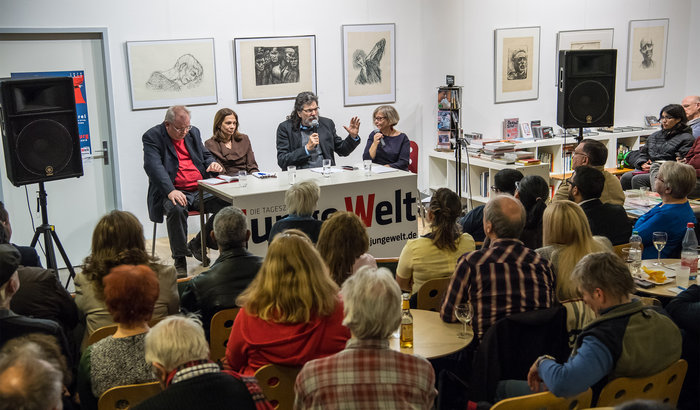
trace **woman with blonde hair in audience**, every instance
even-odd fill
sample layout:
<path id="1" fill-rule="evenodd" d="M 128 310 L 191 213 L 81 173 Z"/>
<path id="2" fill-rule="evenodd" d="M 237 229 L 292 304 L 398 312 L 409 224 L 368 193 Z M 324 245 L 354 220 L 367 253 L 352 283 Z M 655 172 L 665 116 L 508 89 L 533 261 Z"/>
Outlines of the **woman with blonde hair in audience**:
<path id="1" fill-rule="evenodd" d="M 461 228 L 457 223 L 457 219 L 460 215 L 462 206 L 459 196 L 448 188 L 440 188 L 435 192 L 428 207 L 427 220 L 431 224 L 429 233 L 419 238 L 408 240 L 400 255 L 396 275 L 396 279 L 402 290 L 416 293 L 423 284 L 429 279 L 448 277 L 453 274 L 458 258 L 468 252 L 475 250 L 475 243 L 471 235 L 461 232 Z"/>
<path id="2" fill-rule="evenodd" d="M 145 336 L 149 329 L 148 323 L 151 319 L 159 292 L 158 280 L 152 269 L 145 265 L 124 265 L 113 268 L 103 279 L 105 304 L 118 326 L 115 333 L 89 346 L 82 355 L 78 372 L 77 386 L 82 409 L 97 409 L 97 401 L 102 394 L 112 387 L 133 384 L 139 384 L 156 380 L 150 365 L 145 359 Z"/>
<path id="3" fill-rule="evenodd" d="M 362 266 L 368 266 L 377 267 L 375 258 L 367 252 L 369 248 L 369 238 L 364 223 L 355 213 L 344 211 L 336 211 L 322 225 L 317 244 L 317 248 L 329 268 L 331 276 L 338 286 L 342 286 L 342 283 Z"/>
<path id="4" fill-rule="evenodd" d="M 266 256 L 256 277 L 246 290 L 237 298 L 237 303 L 241 308 L 233 325 L 226 351 L 226 360 L 231 369 L 244 375 L 251 376 L 261 367 L 269 363 L 291 366 L 300 366 L 310 360 L 331 355 L 343 349 L 350 336 L 349 330 L 343 324 L 343 304 L 338 294 L 339 288 L 329 275 L 327 267 L 308 237 L 301 231 L 292 229 L 277 235 L 268 248 Z"/>
<path id="5" fill-rule="evenodd" d="M 551 262 L 555 271 L 557 288 L 556 293 L 561 302 L 572 299 L 579 299 L 581 295 L 571 279 L 571 275 L 577 262 L 587 254 L 598 252 L 613 252 L 612 243 L 605 237 L 592 235 L 587 217 L 579 205 L 571 201 L 563 200 L 554 202 L 547 206 L 543 215 L 543 242 L 545 246 L 536 250 L 536 252 Z"/>
<path id="6" fill-rule="evenodd" d="M 85 338 L 100 327 L 115 324 L 104 301 L 103 279 L 113 267 L 126 264 L 133 265 L 147 264 L 157 275 L 160 291 L 155 305 L 154 318 L 160 318 L 179 312 L 179 297 L 177 291 L 176 272 L 174 267 L 159 264 L 146 250 L 142 226 L 136 217 L 129 212 L 115 210 L 102 217 L 95 227 L 92 238 L 91 254 L 85 259 L 82 272 L 75 276 L 75 302 L 86 319 L 86 331 Z"/>

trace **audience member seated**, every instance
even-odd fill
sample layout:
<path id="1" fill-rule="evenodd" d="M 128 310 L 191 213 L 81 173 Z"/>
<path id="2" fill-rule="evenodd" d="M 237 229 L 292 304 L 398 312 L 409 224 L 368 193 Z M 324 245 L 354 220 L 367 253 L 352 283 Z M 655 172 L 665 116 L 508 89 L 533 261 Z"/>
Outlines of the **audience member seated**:
<path id="1" fill-rule="evenodd" d="M 575 173 L 566 181 L 569 186 L 569 199 L 579 204 L 583 210 L 588 220 L 592 234 L 603 236 L 609 239 L 613 245 L 618 245 L 628 243 L 632 232 L 632 225 L 623 206 L 615 204 L 602 202 L 600 198 L 605 182 L 605 178 L 599 170 L 588 166 L 580 166 L 575 169 Z"/>
<path id="2" fill-rule="evenodd" d="M 369 248 L 369 238 L 366 227 L 360 218 L 355 213 L 344 211 L 337 211 L 324 221 L 320 231 L 317 249 L 329 268 L 331 276 L 338 286 L 342 286 L 342 283 L 362 266 L 368 266 L 377 267 L 375 258 L 367 252 Z"/>
<path id="3" fill-rule="evenodd" d="M 0 409 L 5 410 L 27 409 L 38 410 L 62 410 L 62 376 L 60 370 L 49 362 L 41 358 L 40 352 L 34 344 L 27 344 L 11 354 L 0 355 Z"/>
<path id="4" fill-rule="evenodd" d="M 213 136 L 204 142 L 204 145 L 215 158 L 218 163 L 224 168 L 224 174 L 231 176 L 237 176 L 239 171 L 246 171 L 250 173 L 259 171 L 250 140 L 247 135 L 239 132 L 238 116 L 234 111 L 229 108 L 222 108 L 215 114 L 213 128 Z"/>
<path id="5" fill-rule="evenodd" d="M 32 354 L 35 358 L 46 361 L 61 373 L 62 387 L 63 394 L 62 395 L 63 408 L 66 410 L 74 408 L 73 398 L 69 389 L 72 387 L 73 373 L 66 358 L 62 352 L 57 339 L 53 336 L 39 333 L 32 333 L 11 340 L 4 344 L 0 350 L 0 357 L 7 355 L 13 356 L 22 354 L 26 349 L 33 350 Z M 1 392 L 0 394 L 0 401 L 3 400 Z M 0 403 L 0 409 L 4 408 Z"/>
<path id="6" fill-rule="evenodd" d="M 599 317 L 589 324 L 578 337 L 573 351 L 566 363 L 558 363 L 546 355 L 538 358 L 532 365 L 526 382 L 502 382 L 499 387 L 499 398 L 515 396 L 548 390 L 559 397 L 571 397 L 593 387 L 595 397 L 608 381 L 620 377 L 646 377 L 665 369 L 681 357 L 681 335 L 675 324 L 665 315 L 657 311 L 655 307 L 645 306 L 639 299 L 631 300 L 630 296 L 635 290 L 635 284 L 625 263 L 616 255 L 609 253 L 595 253 L 586 256 L 578 263 L 571 277 L 587 304 Z"/>
<path id="7" fill-rule="evenodd" d="M 203 409 L 212 410 L 237 408 L 253 410 L 271 408 L 264 398 L 257 382 L 253 377 L 242 377 L 231 371 L 222 371 L 217 364 L 209 361 L 209 346 L 204 335 L 203 328 L 195 317 L 171 316 L 161 321 L 150 330 L 145 339 L 145 360 L 153 369 L 156 376 L 164 390 L 134 407 L 134 410 L 159 410 L 163 409 L 176 410 Z M 172 343 L 179 340 L 182 343 Z"/>
<path id="8" fill-rule="evenodd" d="M 674 161 L 678 158 L 685 158 L 694 143 L 694 139 L 691 128 L 687 126 L 687 116 L 682 106 L 677 104 L 671 104 L 662 108 L 659 116 L 662 129 L 649 136 L 646 142 L 638 152 L 631 152 L 625 161 L 637 170 L 626 173 L 619 179 L 624 190 L 655 186 L 653 178 L 661 161 Z"/>
<path id="9" fill-rule="evenodd" d="M 695 187 L 688 196 L 691 198 L 700 198 L 700 137 L 700 110 L 700 96 L 689 96 L 683 99 L 682 105 L 686 113 L 688 120 L 687 125 L 691 128 L 693 136 L 695 139 L 691 148 L 685 156 L 684 158 L 679 158 L 678 161 L 689 164 L 695 168 L 697 178 Z"/>
<path id="10" fill-rule="evenodd" d="M 693 137 L 697 139 L 700 135 L 700 96 L 687 96 L 682 100 L 681 104 L 686 114 L 687 118 L 687 124 L 692 130 Z"/>
<path id="11" fill-rule="evenodd" d="M 461 234 L 456 221 L 461 211 L 461 202 L 459 196 L 448 188 L 440 188 L 434 193 L 428 208 L 427 219 L 430 224 L 430 233 L 419 238 L 408 240 L 400 255 L 396 273 L 396 280 L 403 291 L 416 293 L 427 280 L 448 277 L 453 274 L 458 258 L 468 252 L 475 250 L 475 243 L 470 234 Z"/>
<path id="12" fill-rule="evenodd" d="M 608 155 L 608 149 L 602 142 L 591 139 L 584 139 L 575 147 L 571 162 L 571 168 L 575 169 L 581 166 L 589 166 L 595 168 L 603 174 L 604 178 L 604 183 L 602 191 L 599 197 L 601 202 L 619 205 L 623 205 L 625 201 L 625 195 L 619 180 L 616 176 L 604 170 Z M 554 201 L 571 199 L 569 185 L 563 183 L 559 185 L 553 199 Z"/>
<path id="13" fill-rule="evenodd" d="M 134 265 L 147 264 L 156 273 L 159 282 L 160 294 L 156 303 L 153 317 L 157 319 L 179 312 L 179 297 L 177 292 L 176 273 L 174 267 L 159 264 L 155 259 L 151 258 L 146 249 L 142 226 L 136 217 L 128 212 L 115 210 L 102 217 L 93 231 L 91 254 L 85 259 L 83 271 L 75 276 L 76 303 L 86 322 L 86 333 L 84 338 L 85 342 L 88 335 L 101 327 L 115 324 L 104 302 L 102 278 L 109 273 L 112 268 L 124 264 Z"/>
<path id="14" fill-rule="evenodd" d="M 20 287 L 20 280 L 17 271 L 21 257 L 19 252 L 10 244 L 0 244 L 0 346 L 11 339 L 31 333 L 41 333 L 51 335 L 57 338 L 61 346 L 63 353 L 67 358 L 69 363 L 73 365 L 74 354 L 67 340 L 65 332 L 58 323 L 52 320 L 35 318 L 18 314 L 11 309 L 12 300 Z"/>
<path id="15" fill-rule="evenodd" d="M 700 399 L 698 386 L 700 373 L 700 352 L 697 347 L 700 346 L 700 311 L 700 286 L 694 284 L 674 298 L 666 305 L 666 309 L 674 321 L 683 332 L 683 347 L 682 358 L 688 362 L 688 367 L 678 405 L 678 409 L 696 409 L 700 408 Z"/>
<path id="16" fill-rule="evenodd" d="M 208 337 L 211 319 L 215 313 L 221 310 L 236 307 L 236 298 L 247 287 L 257 274 L 263 259 L 252 254 L 245 248 L 251 232 L 247 227 L 247 220 L 245 214 L 238 208 L 230 206 L 222 209 L 218 212 L 215 218 L 212 235 L 214 235 L 219 247 L 220 255 L 208 271 L 203 272 L 191 279 L 182 295 L 180 304 L 183 311 L 197 314 L 201 319 L 204 326 L 206 336 Z"/>
<path id="17" fill-rule="evenodd" d="M 114 268 L 104 278 L 104 296 L 107 307 L 118 327 L 115 333 L 87 347 L 81 358 L 77 380 L 77 387 L 82 409 L 96 409 L 99 397 L 111 387 L 155 381 L 151 367 L 144 359 L 144 338 L 149 329 L 148 322 L 151 318 L 159 291 L 159 284 L 155 274 L 147 265 L 123 265 Z"/>
<path id="18" fill-rule="evenodd" d="M 516 184 L 515 198 L 519 199 L 526 211 L 526 218 L 525 225 L 519 238 L 529 249 L 536 249 L 542 246 L 542 217 L 550 194 L 550 190 L 548 182 L 538 175 L 530 175 L 525 177 Z"/>
<path id="19" fill-rule="evenodd" d="M 349 330 L 342 324 L 343 304 L 338 294 L 338 287 L 332 279 L 320 255 L 306 235 L 298 230 L 289 230 L 276 237 L 270 245 L 259 273 L 250 285 L 237 299 L 237 304 L 242 307 L 234 322 L 226 352 L 226 360 L 231 369 L 244 375 L 254 375 L 255 371 L 266 364 L 271 363 L 289 366 L 300 366 L 310 360 L 331 355 L 343 349 L 350 336 Z"/>
<path id="20" fill-rule="evenodd" d="M 462 231 L 471 235 L 476 242 L 483 242 L 486 236 L 483 229 L 483 210 L 485 205 L 481 205 L 474 208 L 457 222 L 462 226 Z M 497 172 L 494 177 L 494 185 L 489 189 L 496 194 L 507 194 L 514 195 L 516 188 L 515 183 L 520 181 L 524 176 L 520 171 L 513 169 L 505 168 Z"/>
<path id="21" fill-rule="evenodd" d="M 538 254 L 551 262 L 556 278 L 556 293 L 558 300 L 562 302 L 572 299 L 577 299 L 582 297 L 572 280 L 571 275 L 577 262 L 585 255 L 595 252 L 612 252 L 612 246 L 609 240 L 602 236 L 593 236 L 584 212 L 578 205 L 570 201 L 562 200 L 551 203 L 545 211 L 543 219 L 544 223 L 543 241 L 545 246 L 536 250 Z"/>
<path id="22" fill-rule="evenodd" d="M 370 133 L 367 142 L 363 155 L 363 160 L 370 160 L 375 164 L 399 169 L 407 171 L 408 169 L 410 152 L 410 141 L 408 137 L 405 133 L 399 131 L 394 128 L 399 123 L 399 115 L 394 107 L 387 105 L 383 105 L 376 108 L 373 112 L 373 121 L 376 129 Z"/>
<path id="23" fill-rule="evenodd" d="M 657 258 L 657 251 L 653 244 L 653 232 L 666 232 L 668 237 L 666 245 L 661 251 L 661 258 L 680 258 L 682 243 L 689 222 L 696 223 L 696 218 L 686 196 L 694 188 L 696 179 L 695 171 L 690 165 L 669 161 L 662 164 L 655 178 L 654 189 L 661 197 L 662 202 L 640 217 L 635 224 L 634 228 L 642 238 L 643 244 L 643 259 Z"/>
<path id="24" fill-rule="evenodd" d="M 376 269 L 369 267 L 364 267 L 346 280 L 341 291 L 344 303 L 344 324 L 349 328 L 352 335 L 344 350 L 331 356 L 308 362 L 298 375 L 295 386 L 296 397 L 295 409 L 354 408 L 361 409 L 398 408 L 432 409 L 436 395 L 434 371 L 430 363 L 424 358 L 395 351 L 389 347 L 389 338 L 401 323 L 401 291 L 387 268 Z"/>
<path id="25" fill-rule="evenodd" d="M 473 327 L 476 343 L 480 341 L 486 331 L 496 321 L 511 314 L 551 307 L 555 300 L 555 280 L 550 262 L 528 248 L 517 238 L 521 236 L 526 217 L 525 209 L 519 201 L 509 195 L 498 195 L 491 198 L 484 209 L 484 229 L 490 241 L 490 247 L 465 254 L 460 258 L 442 304 L 440 315 L 445 322 L 457 322 L 454 312 L 456 306 L 461 303 L 470 303 L 474 310 Z"/>
<path id="26" fill-rule="evenodd" d="M 285 203 L 288 216 L 276 222 L 272 227 L 269 234 L 268 241 L 270 244 L 275 236 L 287 229 L 297 229 L 302 231 L 316 244 L 320 231 L 323 222 L 311 216 L 316 208 L 318 200 L 320 196 L 320 187 L 314 182 L 309 180 L 300 182 L 293 185 L 285 192 Z"/>
<path id="27" fill-rule="evenodd" d="M 15 244 L 11 244 L 21 253 L 21 260 L 20 265 L 28 267 L 42 267 L 40 259 L 36 249 L 30 246 L 20 246 Z M 6 242 L 10 243 L 12 231 L 9 214 L 2 201 L 0 201 L 0 223 L 4 228 L 6 235 Z"/>

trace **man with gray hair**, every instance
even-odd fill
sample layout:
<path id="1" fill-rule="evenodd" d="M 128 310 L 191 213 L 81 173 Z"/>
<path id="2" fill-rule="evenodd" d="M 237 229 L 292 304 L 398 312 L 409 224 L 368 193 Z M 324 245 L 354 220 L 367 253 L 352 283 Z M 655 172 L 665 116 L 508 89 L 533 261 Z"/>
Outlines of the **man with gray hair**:
<path id="1" fill-rule="evenodd" d="M 157 324 L 150 330 L 145 339 L 145 360 L 152 365 L 154 372 L 164 391 L 138 404 L 134 409 L 172 409 L 206 409 L 210 410 L 235 408 L 242 409 L 270 408 L 254 378 L 243 377 L 232 371 L 222 371 L 217 364 L 209 360 L 209 347 L 200 322 L 194 316 L 168 316 Z"/>
<path id="2" fill-rule="evenodd" d="M 349 277 L 343 284 L 341 292 L 344 303 L 344 325 L 350 329 L 352 337 L 344 350 L 331 356 L 307 362 L 297 377 L 295 387 L 295 409 L 307 409 L 342 408 L 346 409 L 399 408 L 432 409 L 437 392 L 434 387 L 435 377 L 433 369 L 428 361 L 417 356 L 401 353 L 390 349 L 388 339 L 401 323 L 401 291 L 388 269 L 365 266 Z"/>
<path id="3" fill-rule="evenodd" d="M 252 254 L 245 248 L 251 233 L 247 226 L 246 216 L 240 209 L 232 206 L 227 206 L 218 212 L 214 221 L 212 236 L 218 243 L 220 255 L 208 271 L 204 272 L 190 280 L 180 299 L 180 305 L 183 311 L 198 314 L 202 320 L 207 338 L 209 334 L 209 327 L 212 316 L 220 310 L 236 307 L 235 301 L 238 296 L 250 283 L 256 275 L 262 263 L 262 258 Z"/>
<path id="4" fill-rule="evenodd" d="M 518 239 L 524 227 L 526 216 L 525 210 L 519 201 L 510 195 L 498 195 L 489 200 L 484 209 L 484 230 L 490 241 L 490 247 L 467 253 L 460 257 L 443 301 L 440 314 L 442 319 L 447 322 L 456 322 L 455 307 L 462 303 L 470 303 L 474 311 L 473 328 L 476 342 L 471 346 L 476 346 L 490 326 L 500 319 L 512 314 L 551 307 L 555 299 L 555 279 L 552 270 L 551 263 L 526 246 Z"/>
<path id="5" fill-rule="evenodd" d="M 62 409 L 63 376 L 60 370 L 46 360 L 41 359 L 41 353 L 36 345 L 29 343 L 16 350 L 11 354 L 0 355 L 0 410 L 13 410 L 17 409 L 32 410 L 45 410 Z"/>
<path id="6" fill-rule="evenodd" d="M 697 138 L 700 137 L 700 96 L 694 95 L 696 96 L 687 96 L 682 100 L 681 104 L 684 109 L 686 113 L 687 119 L 687 125 L 691 127 L 693 136 Z M 694 145 L 691 151 L 696 147 Z"/>

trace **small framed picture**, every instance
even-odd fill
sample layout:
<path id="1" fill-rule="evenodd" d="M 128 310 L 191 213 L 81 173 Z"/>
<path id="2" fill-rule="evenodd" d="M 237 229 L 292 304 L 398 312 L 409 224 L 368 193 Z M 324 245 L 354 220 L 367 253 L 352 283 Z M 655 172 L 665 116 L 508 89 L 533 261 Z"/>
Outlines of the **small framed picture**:
<path id="1" fill-rule="evenodd" d="M 495 91 L 495 103 L 499 103 L 537 99 L 539 90 L 540 27 L 525 27 L 520 28 L 496 29 L 494 33 L 495 43 L 494 67 Z"/>
<path id="2" fill-rule="evenodd" d="M 396 102 L 396 64 L 395 41 L 395 24 L 368 24 L 366 25 L 342 25 L 342 32 L 343 74 L 344 92 L 344 106 L 391 103 Z"/>
<path id="3" fill-rule="evenodd" d="M 665 82 L 665 73 L 669 20 L 665 19 L 643 20 L 633 20 L 629 22 L 627 77 L 626 90 L 660 87 L 663 87 Z"/>
<path id="4" fill-rule="evenodd" d="M 567 31 L 561 31 L 557 33 L 557 51 L 555 57 L 555 85 L 558 85 L 558 79 L 559 63 L 558 59 L 560 50 L 577 50 L 600 49 L 613 49 L 614 28 L 606 28 L 604 29 L 581 30 Z"/>

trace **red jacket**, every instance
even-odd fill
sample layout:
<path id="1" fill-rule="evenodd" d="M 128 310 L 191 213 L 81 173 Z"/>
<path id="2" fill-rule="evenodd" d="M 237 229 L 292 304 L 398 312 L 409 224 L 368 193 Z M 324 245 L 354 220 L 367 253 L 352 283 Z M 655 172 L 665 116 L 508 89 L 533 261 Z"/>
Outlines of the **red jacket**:
<path id="1" fill-rule="evenodd" d="M 342 325 L 343 315 L 343 302 L 338 302 L 335 310 L 330 316 L 322 317 L 313 314 L 309 322 L 292 324 L 270 322 L 248 314 L 242 307 L 235 320 L 227 346 L 226 359 L 232 370 L 247 376 L 253 376 L 256 370 L 268 363 L 272 363 L 289 366 L 300 366 L 308 361 L 334 354 L 344 349 L 346 342 L 350 337 L 350 330 Z"/>
<path id="2" fill-rule="evenodd" d="M 686 155 L 685 159 L 686 159 L 687 164 L 691 165 L 695 168 L 697 177 L 700 177 L 700 137 L 695 139 L 695 140 L 690 150 Z"/>

